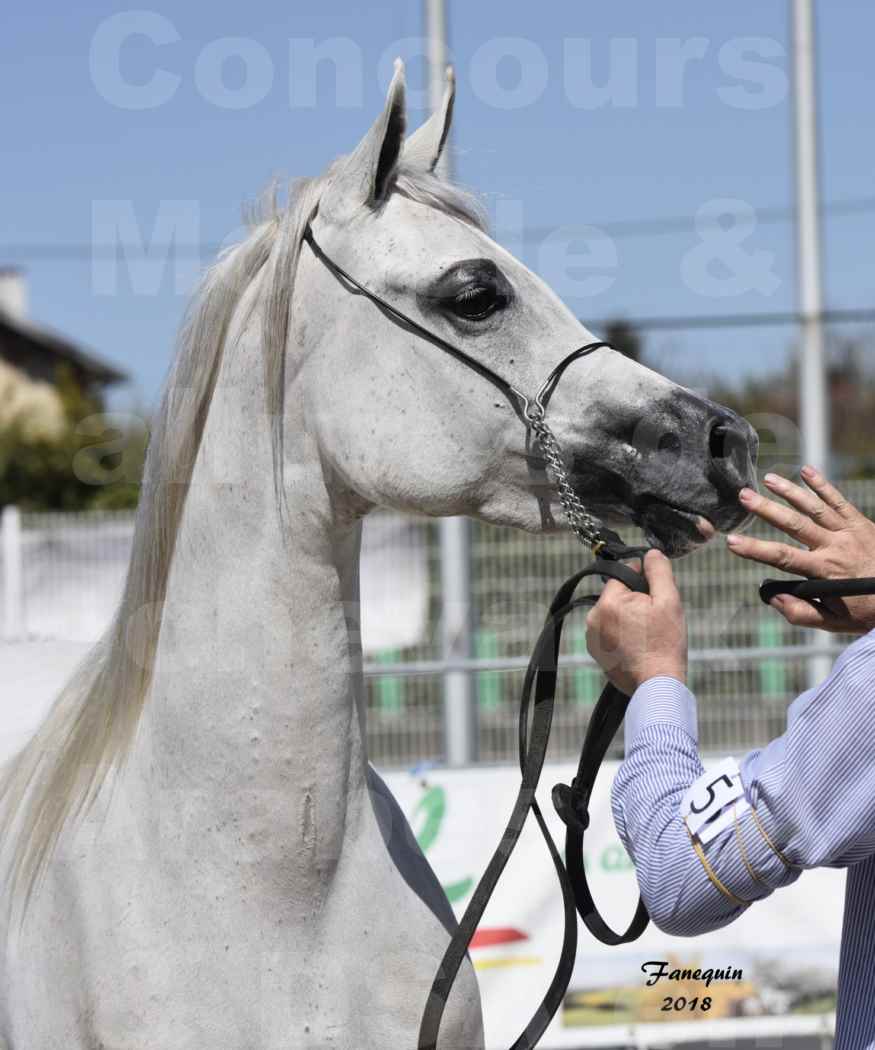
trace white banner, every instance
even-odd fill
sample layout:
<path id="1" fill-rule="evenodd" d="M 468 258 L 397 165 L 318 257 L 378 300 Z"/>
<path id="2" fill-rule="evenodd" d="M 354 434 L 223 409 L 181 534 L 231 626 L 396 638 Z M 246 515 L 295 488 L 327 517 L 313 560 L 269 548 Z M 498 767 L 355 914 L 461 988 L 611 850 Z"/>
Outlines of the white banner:
<path id="1" fill-rule="evenodd" d="M 134 524 L 132 516 L 67 515 L 42 515 L 43 525 L 29 527 L 22 532 L 23 624 L 7 625 L 8 635 L 75 642 L 96 642 L 109 624 L 120 599 L 129 563 Z M 428 567 L 428 525 L 421 519 L 379 511 L 367 517 L 363 528 L 360 570 L 362 648 L 367 655 L 384 654 L 391 659 L 401 658 L 397 651 L 423 643 L 428 633 L 429 576 Z M 2 595 L 3 565 L 0 557 L 0 591 Z"/>
<path id="2" fill-rule="evenodd" d="M 375 513 L 366 519 L 363 530 L 360 564 L 361 624 L 362 647 L 365 655 L 417 646 L 426 638 L 427 628 L 429 588 L 428 571 L 427 527 L 422 521 L 388 513 Z"/>
<path id="3" fill-rule="evenodd" d="M 577 961 L 565 1003 L 543 1038 L 543 1048 L 613 1045 L 630 1040 L 646 1045 L 647 1036 L 674 1040 L 731 1037 L 744 1034 L 754 1037 L 831 1031 L 844 891 L 844 872 L 823 870 L 805 873 L 799 881 L 751 908 L 730 927 L 693 939 L 667 937 L 651 924 L 638 942 L 615 949 L 596 942 L 580 922 Z M 550 982 L 561 946 L 563 919 L 561 896 L 550 858 L 534 820 L 529 819 L 470 950 L 481 988 L 488 1050 L 508 1047 L 519 1036 Z M 485 767 L 384 775 L 460 917 L 499 840 L 518 788 L 519 772 L 515 767 Z M 604 766 L 594 793 L 585 856 L 591 888 L 600 910 L 615 929 L 626 928 L 637 902 L 637 884 L 631 863 L 616 835 L 610 808 L 610 786 L 617 765 Z M 564 842 L 563 829 L 548 798 L 553 783 L 571 781 L 573 766 L 549 766 L 542 776 L 541 804 L 557 843 Z M 686 979 L 671 979 L 672 970 L 692 972 Z"/>

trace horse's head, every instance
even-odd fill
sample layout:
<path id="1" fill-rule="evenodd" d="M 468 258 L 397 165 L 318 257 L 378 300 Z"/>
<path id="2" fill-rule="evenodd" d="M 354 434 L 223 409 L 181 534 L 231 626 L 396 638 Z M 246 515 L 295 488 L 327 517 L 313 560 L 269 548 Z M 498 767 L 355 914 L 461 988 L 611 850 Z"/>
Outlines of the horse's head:
<path id="1" fill-rule="evenodd" d="M 464 514 L 535 530 L 564 523 L 553 486 L 546 482 L 543 458 L 514 401 L 487 377 L 427 340 L 330 269 L 320 251 L 377 296 L 531 397 L 567 353 L 595 339 L 540 279 L 488 237 L 468 199 L 432 174 L 447 136 L 452 107 L 451 81 L 442 108 L 405 143 L 404 78 L 399 64 L 383 112 L 352 154 L 337 162 L 327 178 L 312 225 L 317 247 L 302 247 L 295 288 L 298 368 L 323 458 L 344 491 L 361 507 L 378 504 L 441 515 Z M 604 347 L 570 365 L 552 392 L 546 417 L 561 446 L 576 493 L 602 519 L 635 521 L 670 555 L 682 554 L 743 520 L 737 491 L 754 482 L 755 433 L 739 416 Z"/>

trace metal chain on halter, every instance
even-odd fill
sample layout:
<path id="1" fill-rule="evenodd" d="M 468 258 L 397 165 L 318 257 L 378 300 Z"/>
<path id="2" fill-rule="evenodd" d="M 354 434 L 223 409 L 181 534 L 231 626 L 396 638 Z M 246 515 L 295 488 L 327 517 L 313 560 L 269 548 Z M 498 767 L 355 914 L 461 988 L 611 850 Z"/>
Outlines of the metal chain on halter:
<path id="1" fill-rule="evenodd" d="M 605 544 L 601 534 L 602 529 L 601 522 L 588 512 L 573 488 L 563 461 L 561 449 L 556 438 L 544 420 L 544 409 L 539 403 L 529 404 L 525 415 L 547 462 L 549 471 L 553 477 L 559 499 L 572 530 L 581 542 L 598 554 Z"/>

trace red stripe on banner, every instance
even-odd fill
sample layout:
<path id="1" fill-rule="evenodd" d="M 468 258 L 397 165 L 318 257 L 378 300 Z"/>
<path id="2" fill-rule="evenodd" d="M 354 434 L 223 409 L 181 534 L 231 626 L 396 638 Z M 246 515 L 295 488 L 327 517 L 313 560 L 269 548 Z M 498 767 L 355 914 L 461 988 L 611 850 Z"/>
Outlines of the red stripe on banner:
<path id="1" fill-rule="evenodd" d="M 478 948 L 529 940 L 528 934 L 515 928 L 507 927 L 494 927 L 492 928 L 478 928 L 475 933 L 470 943 L 471 948 Z"/>

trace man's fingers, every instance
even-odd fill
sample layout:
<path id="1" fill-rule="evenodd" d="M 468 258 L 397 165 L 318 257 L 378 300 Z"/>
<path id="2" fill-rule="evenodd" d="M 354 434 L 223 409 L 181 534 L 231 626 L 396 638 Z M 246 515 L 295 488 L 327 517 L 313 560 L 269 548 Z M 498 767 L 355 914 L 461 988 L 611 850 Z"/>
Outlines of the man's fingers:
<path id="1" fill-rule="evenodd" d="M 628 590 L 623 584 L 616 580 L 610 578 L 603 588 L 596 602 L 589 610 L 586 617 L 586 626 L 590 634 L 595 634 L 611 627 L 616 618 L 620 606 Z"/>
<path id="2" fill-rule="evenodd" d="M 777 474 L 768 473 L 762 480 L 766 486 L 819 526 L 830 531 L 837 531 L 844 527 L 846 522 L 836 511 L 814 493 Z"/>
<path id="3" fill-rule="evenodd" d="M 789 595 L 782 595 L 773 599 L 770 604 L 782 615 L 787 622 L 795 626 L 815 628 L 833 632 L 852 631 L 857 629 L 849 619 L 838 616 L 826 609 L 817 608 L 809 602 Z"/>
<path id="4" fill-rule="evenodd" d="M 797 510 L 764 497 L 751 489 L 746 488 L 741 491 L 739 498 L 745 509 L 754 513 L 762 520 L 778 528 L 788 535 L 809 547 L 814 548 L 824 542 L 827 536 L 826 531 L 804 514 Z"/>
<path id="5" fill-rule="evenodd" d="M 745 558 L 765 564 L 786 572 L 809 577 L 818 576 L 816 558 L 808 551 L 782 543 L 761 540 L 732 533 L 727 539 L 727 544 L 731 552 Z"/>
<path id="6" fill-rule="evenodd" d="M 678 600 L 678 593 L 670 560 L 658 550 L 653 549 L 647 552 L 644 561 L 644 571 L 649 586 L 651 598 L 655 601 L 663 603 Z"/>
<path id="7" fill-rule="evenodd" d="M 841 492 L 826 479 L 821 473 L 810 466 L 804 466 L 801 472 L 804 482 L 846 523 L 854 520 L 862 514 L 843 496 Z"/>
<path id="8" fill-rule="evenodd" d="M 600 595 L 598 604 L 603 606 L 612 605 L 624 596 L 628 591 L 624 584 L 619 581 L 611 578 L 605 585 Z"/>

